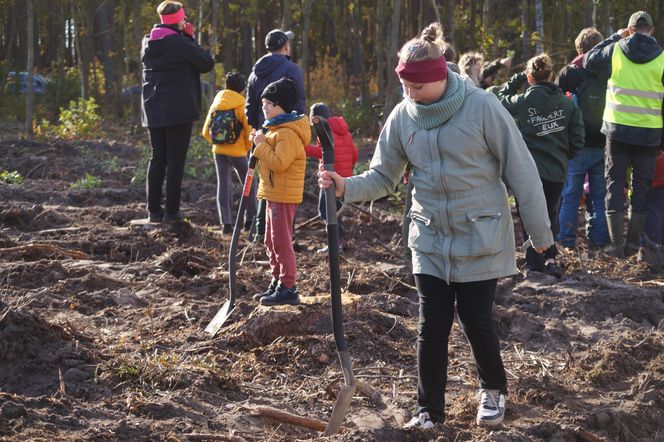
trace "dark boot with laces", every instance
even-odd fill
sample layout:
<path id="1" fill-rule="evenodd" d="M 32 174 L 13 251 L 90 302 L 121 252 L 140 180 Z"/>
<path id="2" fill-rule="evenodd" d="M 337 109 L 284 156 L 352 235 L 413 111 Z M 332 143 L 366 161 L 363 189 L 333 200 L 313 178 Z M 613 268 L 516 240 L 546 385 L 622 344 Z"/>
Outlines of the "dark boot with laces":
<path id="1" fill-rule="evenodd" d="M 267 296 L 273 295 L 277 289 L 279 281 L 277 279 L 273 278 L 268 288 L 263 292 L 258 293 L 253 296 L 254 301 L 259 301 L 263 298 Z"/>
<path id="2" fill-rule="evenodd" d="M 290 287 L 291 288 L 285 287 L 280 284 L 275 292 L 271 295 L 263 297 L 260 300 L 261 305 L 271 306 L 278 305 L 300 305 L 300 300 L 296 286 Z"/>

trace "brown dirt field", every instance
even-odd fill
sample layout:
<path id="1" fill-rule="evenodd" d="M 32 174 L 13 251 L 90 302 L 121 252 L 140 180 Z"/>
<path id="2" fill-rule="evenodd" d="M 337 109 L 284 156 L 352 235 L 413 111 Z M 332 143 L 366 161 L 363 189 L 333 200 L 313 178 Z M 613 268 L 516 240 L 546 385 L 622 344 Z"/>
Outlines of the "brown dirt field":
<path id="1" fill-rule="evenodd" d="M 219 233 L 214 196 L 216 183 L 185 177 L 182 208 L 189 222 L 178 226 L 135 227 L 128 222 L 145 216 L 143 187 L 130 182 L 141 155 L 136 147 L 118 142 L 38 142 L 6 139 L 0 142 L 0 170 L 17 170 L 27 179 L 23 185 L 0 184 L 0 383 L 0 441 L 106 440 L 110 441 L 261 440 L 322 440 L 320 432 L 261 417 L 258 407 L 270 407 L 326 422 L 329 418 L 342 377 L 332 336 L 326 256 L 315 253 L 325 240 L 324 224 L 317 220 L 315 178 L 308 177 L 305 201 L 299 209 L 295 239 L 303 304 L 296 307 L 261 308 L 250 297 L 270 282 L 264 247 L 240 240 L 241 261 L 238 265 L 239 305 L 213 340 L 202 331 L 228 296 L 227 257 L 229 238 Z M 356 376 L 380 392 L 380 402 L 359 393 L 355 395 L 341 433 L 326 440 L 351 441 L 383 440 L 608 441 L 664 441 L 664 273 L 661 249 L 646 250 L 645 259 L 616 260 L 581 243 L 578 250 L 562 252 L 560 263 L 567 273 L 559 280 L 545 274 L 518 275 L 500 281 L 494 310 L 510 387 L 505 423 L 491 432 L 475 426 L 477 380 L 469 348 L 457 324 L 451 334 L 446 423 L 431 431 L 405 431 L 400 428 L 415 404 L 417 296 L 407 267 L 403 265 L 399 212 L 391 200 L 345 208 L 347 239 L 341 262 L 346 337 Z M 68 187 L 87 172 L 102 179 L 102 187 L 72 191 Z M 99 158 L 116 158 L 112 164 Z"/>

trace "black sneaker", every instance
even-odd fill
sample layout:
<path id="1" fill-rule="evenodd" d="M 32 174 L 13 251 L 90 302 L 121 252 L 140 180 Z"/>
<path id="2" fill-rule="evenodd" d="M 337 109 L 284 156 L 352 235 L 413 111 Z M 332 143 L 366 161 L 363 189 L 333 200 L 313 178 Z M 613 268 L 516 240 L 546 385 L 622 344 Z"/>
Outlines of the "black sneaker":
<path id="1" fill-rule="evenodd" d="M 278 285 L 278 280 L 274 278 L 273 278 L 267 290 L 263 292 L 255 294 L 252 298 L 256 301 L 260 301 L 263 298 L 267 296 L 273 295 L 277 289 Z"/>
<path id="2" fill-rule="evenodd" d="M 290 287 L 291 288 L 284 287 L 280 284 L 277 288 L 275 292 L 271 295 L 263 297 L 260 300 L 261 305 L 271 306 L 278 305 L 300 305 L 300 300 L 296 286 Z"/>
<path id="3" fill-rule="evenodd" d="M 175 213 L 165 212 L 162 221 L 165 223 L 172 223 L 181 222 L 185 219 L 184 218 L 182 214 L 179 210 Z"/>
<path id="4" fill-rule="evenodd" d="M 159 210 L 157 211 L 151 211 L 149 212 L 148 221 L 152 223 L 161 223 L 163 218 L 164 214 L 163 210 Z"/>
<path id="5" fill-rule="evenodd" d="M 233 232 L 233 226 L 230 224 L 223 224 L 223 228 L 222 233 L 226 235 L 234 233 Z"/>

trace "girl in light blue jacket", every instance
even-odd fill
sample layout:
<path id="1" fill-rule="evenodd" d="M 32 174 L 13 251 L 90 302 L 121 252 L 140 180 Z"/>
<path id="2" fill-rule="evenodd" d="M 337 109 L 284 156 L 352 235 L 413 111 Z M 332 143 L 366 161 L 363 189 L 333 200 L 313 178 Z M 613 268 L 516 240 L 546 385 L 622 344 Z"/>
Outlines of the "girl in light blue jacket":
<path id="1" fill-rule="evenodd" d="M 478 426 L 498 426 L 504 418 L 507 383 L 492 315 L 492 307 L 498 278 L 517 273 L 513 227 L 506 185 L 508 184 L 519 201 L 522 217 L 533 245 L 540 252 L 553 244 L 542 187 L 535 164 L 512 118 L 493 95 L 469 84 L 447 69 L 443 53 L 445 45 L 440 24 L 435 22 L 423 30 L 420 36 L 407 42 L 401 49 L 396 70 L 404 90 L 404 99 L 391 112 L 380 135 L 370 169 L 361 175 L 344 178 L 320 168 L 319 187 L 326 188 L 334 182 L 337 196 L 352 202 L 377 199 L 392 192 L 410 162 L 413 186 L 408 245 L 412 252 L 413 272 L 419 296 L 418 358 L 418 403 L 413 418 L 405 427 L 433 428 L 436 422 L 443 423 L 448 359 L 447 343 L 453 322 L 455 301 L 462 328 L 470 344 L 478 372 L 481 390 L 477 419 Z"/>

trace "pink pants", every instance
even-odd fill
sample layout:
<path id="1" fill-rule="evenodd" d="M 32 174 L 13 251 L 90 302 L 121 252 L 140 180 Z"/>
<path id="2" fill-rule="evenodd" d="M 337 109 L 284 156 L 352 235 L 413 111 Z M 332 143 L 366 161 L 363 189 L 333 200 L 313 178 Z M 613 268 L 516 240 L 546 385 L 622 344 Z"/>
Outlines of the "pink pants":
<path id="1" fill-rule="evenodd" d="M 296 283 L 296 274 L 297 270 L 295 254 L 292 243 L 293 223 L 298 204 L 282 203 L 278 203 L 267 201 L 266 214 L 265 244 L 268 254 L 271 268 L 272 276 L 280 281 L 281 285 L 288 288 L 293 287 Z"/>

